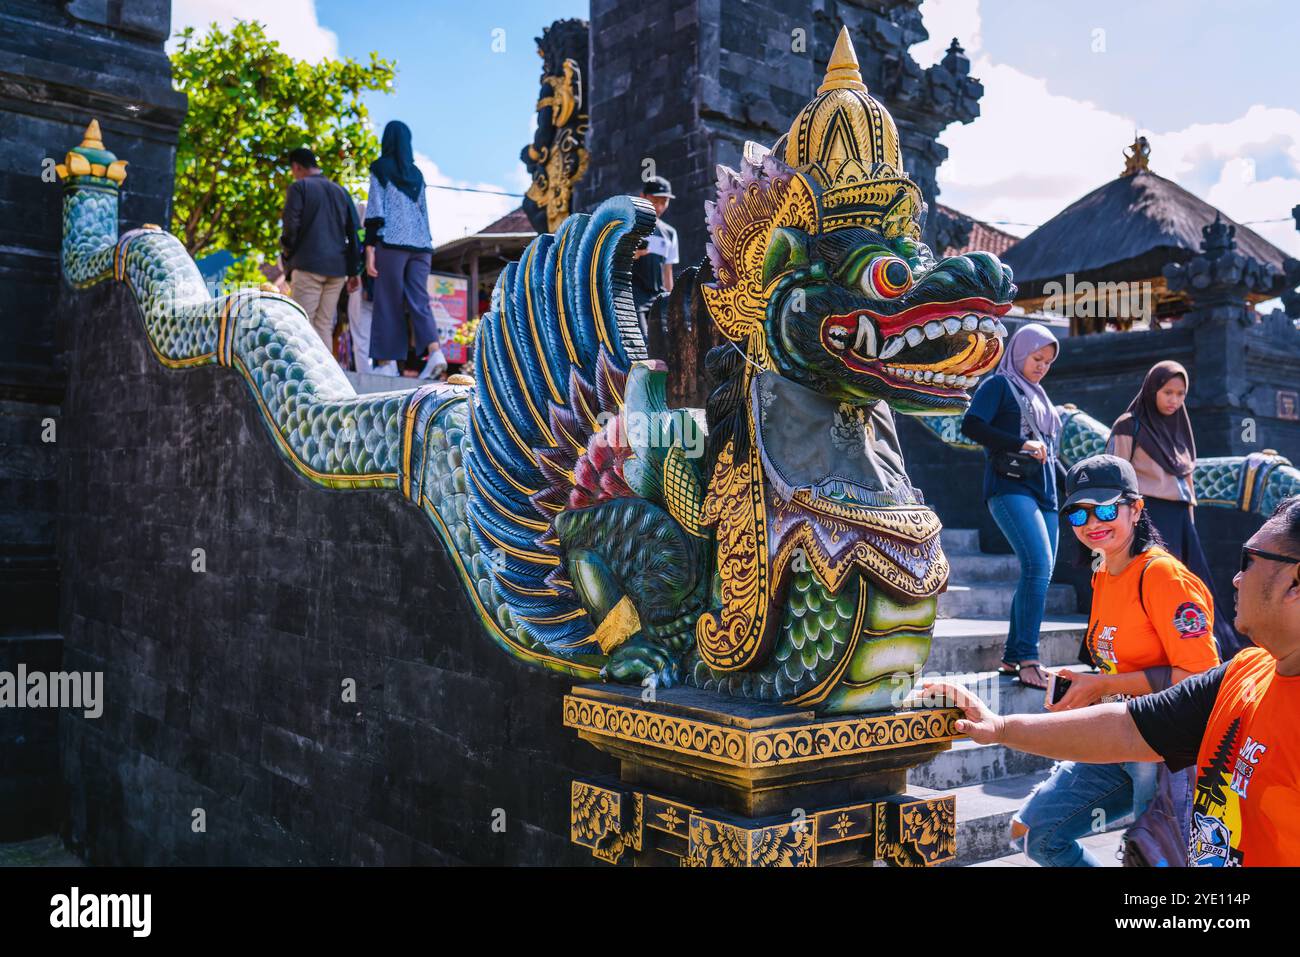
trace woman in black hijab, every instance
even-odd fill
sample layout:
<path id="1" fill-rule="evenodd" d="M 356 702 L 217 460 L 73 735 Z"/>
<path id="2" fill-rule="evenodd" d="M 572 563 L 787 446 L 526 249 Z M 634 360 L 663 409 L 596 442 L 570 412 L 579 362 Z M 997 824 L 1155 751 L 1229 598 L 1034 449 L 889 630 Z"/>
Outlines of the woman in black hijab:
<path id="1" fill-rule="evenodd" d="M 378 374 L 398 375 L 396 362 L 406 358 L 411 341 L 421 350 L 428 346 L 429 354 L 421 379 L 437 375 L 447 364 L 440 347 L 428 289 L 432 247 L 424 179 L 415 163 L 409 127 L 399 121 L 390 121 L 383 131 L 381 157 L 372 164 L 366 216 L 366 272 L 374 281 L 370 354 Z M 413 338 L 408 332 L 405 314 L 410 310 Z"/>
<path id="2" fill-rule="evenodd" d="M 1196 502 L 1193 477 L 1196 458 L 1196 446 L 1185 402 L 1190 380 L 1186 369 L 1178 362 L 1167 360 L 1158 363 L 1146 373 L 1141 389 L 1114 424 L 1106 451 L 1130 461 L 1137 475 L 1145 506 L 1168 551 L 1180 560 L 1216 594 L 1208 562 L 1193 521 Z M 1214 615 L 1215 634 L 1223 660 L 1230 658 L 1243 644 L 1232 627 L 1230 614 L 1220 612 Z"/>

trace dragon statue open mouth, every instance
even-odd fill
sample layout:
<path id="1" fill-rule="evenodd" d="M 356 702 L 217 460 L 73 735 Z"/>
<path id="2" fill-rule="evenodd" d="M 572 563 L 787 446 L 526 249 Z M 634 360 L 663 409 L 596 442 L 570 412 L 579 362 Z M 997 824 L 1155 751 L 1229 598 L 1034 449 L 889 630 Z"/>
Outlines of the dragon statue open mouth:
<path id="1" fill-rule="evenodd" d="M 924 202 L 903 167 L 897 131 L 887 110 L 867 93 L 847 31 L 843 31 L 821 88 L 772 148 L 746 143 L 739 171 L 719 166 L 716 202 L 708 204 L 709 258 L 678 280 L 674 307 L 715 324 L 727 341 L 707 357 L 714 388 L 704 415 L 666 408 L 663 364 L 647 362 L 639 327 L 625 305 L 631 249 L 654 222 L 646 207 L 630 199 L 608 200 L 592 217 L 572 216 L 553 237 L 542 237 L 503 276 L 476 345 L 477 385 L 466 451 L 470 524 L 481 547 L 495 555 L 493 585 L 521 638 L 557 658 L 601 661 L 606 679 L 667 684 L 680 681 L 728 694 L 840 713 L 890 708 L 905 696 L 928 656 L 938 600 L 949 576 L 936 518 L 907 478 L 892 411 L 936 417 L 962 412 L 978 379 L 998 364 L 1015 289 L 1009 269 L 987 252 L 937 259 L 920 239 Z"/>
<path id="2" fill-rule="evenodd" d="M 1007 333 L 999 318 L 1008 306 L 976 298 L 952 303 L 922 303 L 890 316 L 866 308 L 847 315 L 826 317 L 822 326 L 823 344 L 839 356 L 852 371 L 878 376 L 884 387 L 902 390 L 910 385 L 939 401 L 965 401 L 983 374 L 994 368 L 1001 353 L 998 339 Z"/>
<path id="3" fill-rule="evenodd" d="M 485 632 L 518 659 L 582 679 L 688 684 L 740 697 L 842 713 L 888 709 L 905 696 L 929 655 L 938 597 L 949 577 L 937 518 L 908 479 L 892 412 L 915 414 L 949 444 L 960 444 L 959 419 L 975 382 L 998 362 L 1014 288 L 1010 271 L 990 254 L 976 252 L 937 260 L 920 240 L 921 196 L 904 172 L 894 121 L 862 85 L 847 32 L 841 33 L 822 87 L 771 149 L 748 143 L 738 171 L 720 168 L 716 203 L 708 205 L 709 259 L 685 270 L 673 293 L 676 308 L 713 322 L 727 340 L 707 356 L 714 387 L 705 411 L 667 408 L 664 363 L 648 360 L 630 295 L 632 252 L 655 223 L 649 204 L 618 196 L 540 236 L 502 274 L 475 344 L 475 381 L 357 396 L 297 304 L 271 291 L 243 290 L 214 298 L 179 240 L 154 226 L 118 234 L 118 198 L 126 164 L 105 148 L 96 122 L 56 169 L 65 182 L 62 264 L 65 280 L 78 289 L 117 279 L 134 295 L 151 352 L 169 369 L 221 366 L 243 378 L 278 452 L 305 480 L 328 488 L 396 491 L 421 510 L 446 545 Z M 1276 454 L 1198 461 L 1198 498 L 1263 510 L 1300 487 L 1300 475 Z M 1104 426 L 1067 409 L 1063 461 L 1074 462 L 1104 447 Z"/>

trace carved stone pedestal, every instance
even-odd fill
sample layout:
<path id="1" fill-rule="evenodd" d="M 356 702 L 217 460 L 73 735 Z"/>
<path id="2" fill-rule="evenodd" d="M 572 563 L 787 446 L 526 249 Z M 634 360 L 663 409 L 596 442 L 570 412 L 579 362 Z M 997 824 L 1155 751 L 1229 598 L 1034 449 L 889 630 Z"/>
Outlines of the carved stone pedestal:
<path id="1" fill-rule="evenodd" d="M 577 686 L 564 700 L 564 725 L 622 762 L 618 780 L 574 780 L 571 795 L 571 839 L 608 863 L 697 866 L 818 866 L 883 863 L 901 866 L 930 866 L 955 857 L 955 797 L 914 799 L 905 794 L 907 769 L 951 747 L 957 710 L 932 709 L 854 716 L 819 717 L 811 710 L 749 703 L 687 688 L 657 690 L 654 701 L 643 701 L 640 689 L 609 685 Z"/>

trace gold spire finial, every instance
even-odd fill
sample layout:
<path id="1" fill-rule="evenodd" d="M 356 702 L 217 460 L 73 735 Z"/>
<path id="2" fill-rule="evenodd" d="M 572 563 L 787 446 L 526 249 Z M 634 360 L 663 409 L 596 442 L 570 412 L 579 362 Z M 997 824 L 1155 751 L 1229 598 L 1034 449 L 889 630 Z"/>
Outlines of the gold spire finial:
<path id="1" fill-rule="evenodd" d="M 859 65 L 847 26 L 842 26 L 829 61 L 827 72 L 823 82 L 818 89 L 819 94 L 835 89 L 846 89 L 867 92 L 867 88 L 860 74 Z"/>
<path id="2" fill-rule="evenodd" d="M 105 149 L 102 139 L 101 131 L 97 119 L 92 119 L 88 125 L 83 136 L 82 147 L 100 150 Z"/>
<path id="3" fill-rule="evenodd" d="M 125 179 L 127 162 L 119 159 L 103 145 L 101 130 L 97 120 L 93 118 L 84 131 L 82 143 L 67 152 L 64 163 L 56 165 L 55 172 L 61 180 L 70 181 L 74 178 L 89 177 L 105 180 L 115 186 L 120 186 Z"/>
<path id="4" fill-rule="evenodd" d="M 1135 134 L 1135 142 L 1125 149 L 1125 168 L 1120 177 L 1132 176 L 1139 172 L 1149 171 L 1150 146 L 1146 137 Z"/>

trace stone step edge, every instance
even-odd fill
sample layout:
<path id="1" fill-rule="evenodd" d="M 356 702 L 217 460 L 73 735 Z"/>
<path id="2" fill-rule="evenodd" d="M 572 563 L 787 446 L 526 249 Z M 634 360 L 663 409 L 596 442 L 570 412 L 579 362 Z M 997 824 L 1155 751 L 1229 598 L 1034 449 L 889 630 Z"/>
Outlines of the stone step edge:
<path id="1" fill-rule="evenodd" d="M 1046 778 L 1050 772 L 1045 771 L 1002 778 L 999 783 L 1005 787 L 1015 784 L 1023 785 L 1023 794 L 1016 796 L 993 795 L 982 792 L 987 781 L 942 791 L 916 786 L 908 786 L 907 795 L 918 798 L 956 796 L 956 824 L 960 840 L 961 832 L 976 826 L 995 827 L 1009 833 L 1011 819 L 1024 802 L 1033 786 Z M 958 859 L 953 863 L 957 866 L 995 859 L 1015 851 L 1008 836 L 1003 854 L 963 856 L 959 853 Z M 1126 828 L 1134 821 L 1131 814 L 1108 823 L 1107 832 Z"/>

